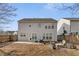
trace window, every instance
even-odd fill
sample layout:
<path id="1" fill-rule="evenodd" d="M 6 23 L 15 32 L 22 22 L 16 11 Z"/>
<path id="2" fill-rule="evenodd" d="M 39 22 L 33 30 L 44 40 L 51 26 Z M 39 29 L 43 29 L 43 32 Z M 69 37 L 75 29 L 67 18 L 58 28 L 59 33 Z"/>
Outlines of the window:
<path id="1" fill-rule="evenodd" d="M 46 36 L 48 36 L 48 33 L 46 33 Z"/>
<path id="2" fill-rule="evenodd" d="M 45 26 L 45 29 L 48 29 L 46 28 L 50 29 L 54 29 L 54 28 L 53 24 L 52 26 Z"/>
<path id="3" fill-rule="evenodd" d="M 20 35 L 21 37 L 25 37 L 27 35 Z"/>
<path id="4" fill-rule="evenodd" d="M 48 26 L 48 30 L 49 29 L 52 27 Z"/>
<path id="5" fill-rule="evenodd" d="M 35 40 L 37 39 L 37 37 L 36 33 L 33 33 L 32 35 L 32 39 Z"/>
<path id="6" fill-rule="evenodd" d="M 52 35 L 52 33 L 48 33 L 50 34 L 51 37 Z"/>
<path id="7" fill-rule="evenodd" d="M 45 26 L 45 29 L 47 29 L 47 26 Z"/>
<path id="8" fill-rule="evenodd" d="M 52 39 L 51 35 L 49 38 L 50 39 Z"/>
<path id="9" fill-rule="evenodd" d="M 43 39 L 45 39 L 45 36 L 43 36 Z"/>
<path id="10" fill-rule="evenodd" d="M 31 27 L 31 25 L 28 26 Z"/>
<path id="11" fill-rule="evenodd" d="M 45 36 L 45 33 L 42 35 Z"/>
<path id="12" fill-rule="evenodd" d="M 54 26 L 52 24 L 52 29 L 54 29 Z"/>
<path id="13" fill-rule="evenodd" d="M 37 36 L 35 36 L 35 41 L 37 38 Z"/>
<path id="14" fill-rule="evenodd" d="M 45 32 L 43 35 L 43 39 L 45 39 Z"/>
<path id="15" fill-rule="evenodd" d="M 34 36 L 32 36 L 32 39 L 34 39 Z"/>
<path id="16" fill-rule="evenodd" d="M 41 24 L 39 22 L 38 27 L 41 27 Z"/>
<path id="17" fill-rule="evenodd" d="M 31 38 L 36 40 L 37 38 L 37 36 L 31 36 L 33 37 Z"/>
<path id="18" fill-rule="evenodd" d="M 26 36 L 25 34 L 24 36 Z"/>
<path id="19" fill-rule="evenodd" d="M 48 36 L 45 38 L 48 39 Z"/>

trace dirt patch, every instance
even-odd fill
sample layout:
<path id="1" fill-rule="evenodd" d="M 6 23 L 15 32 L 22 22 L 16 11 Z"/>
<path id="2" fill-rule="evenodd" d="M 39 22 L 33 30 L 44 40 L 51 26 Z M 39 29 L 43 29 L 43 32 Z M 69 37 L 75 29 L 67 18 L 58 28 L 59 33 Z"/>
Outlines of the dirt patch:
<path id="1" fill-rule="evenodd" d="M 54 50 L 49 48 L 48 45 L 40 44 L 32 44 L 18 43 L 14 43 L 10 44 L 6 46 L 0 48 L 0 50 L 5 51 L 3 52 L 8 53 L 5 55 L 10 55 L 23 56 L 72 56 L 79 55 L 79 50 L 66 49 L 60 50 Z"/>

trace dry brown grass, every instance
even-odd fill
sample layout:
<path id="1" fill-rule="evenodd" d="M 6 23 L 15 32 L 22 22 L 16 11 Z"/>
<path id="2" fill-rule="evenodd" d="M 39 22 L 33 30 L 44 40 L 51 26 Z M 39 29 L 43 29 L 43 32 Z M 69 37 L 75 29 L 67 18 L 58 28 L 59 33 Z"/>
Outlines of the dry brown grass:
<path id="1" fill-rule="evenodd" d="M 1 50 L 7 52 L 5 53 L 9 53 L 6 55 L 11 55 L 24 56 L 72 56 L 79 55 L 79 50 L 68 49 L 64 50 L 54 50 L 49 48 L 48 45 L 38 44 L 32 44 L 18 43 L 14 43 L 10 44 L 1 48 L 0 47 Z"/>

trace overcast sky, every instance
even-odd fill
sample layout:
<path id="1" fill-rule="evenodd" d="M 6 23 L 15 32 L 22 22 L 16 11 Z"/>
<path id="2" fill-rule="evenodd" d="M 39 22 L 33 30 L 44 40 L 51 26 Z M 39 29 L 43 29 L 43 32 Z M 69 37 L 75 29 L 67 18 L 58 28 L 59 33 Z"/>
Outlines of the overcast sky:
<path id="1" fill-rule="evenodd" d="M 25 3 L 19 3 L 15 4 L 11 4 L 17 8 L 16 12 L 17 16 L 11 19 L 15 19 L 13 20 L 15 21 L 10 24 L 5 26 L 9 26 L 11 28 L 5 28 L 5 30 L 18 30 L 18 25 L 17 21 L 23 18 L 53 18 L 57 20 L 58 20 L 64 17 L 66 18 L 67 17 L 71 17 L 71 13 L 70 15 L 69 11 L 63 10 L 63 11 L 56 8 L 56 7 L 61 8 L 61 4 L 54 4 L 56 3 L 52 4 L 48 4 L 44 3 L 46 4 L 38 3 L 40 4 L 36 3 L 35 4 L 33 3 L 29 3 L 31 4 Z M 78 15 L 74 15 L 74 17 L 79 17 Z M 71 4 L 66 4 L 69 5 Z"/>

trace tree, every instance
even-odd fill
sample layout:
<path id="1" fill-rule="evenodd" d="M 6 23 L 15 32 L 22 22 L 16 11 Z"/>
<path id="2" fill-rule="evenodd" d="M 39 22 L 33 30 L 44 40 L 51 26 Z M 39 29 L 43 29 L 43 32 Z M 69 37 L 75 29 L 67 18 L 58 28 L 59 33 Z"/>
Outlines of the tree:
<path id="1" fill-rule="evenodd" d="M 16 16 L 16 12 L 15 14 L 16 8 L 15 7 L 10 5 L 11 4 L 4 3 L 0 3 L 0 25 L 1 25 L 0 28 L 0 29 L 4 28 L 1 24 L 10 24 L 8 23 L 12 22 L 13 19 L 11 18 L 14 16 Z"/>
<path id="2" fill-rule="evenodd" d="M 59 9 L 58 10 L 60 9 L 65 11 L 65 10 L 69 12 L 70 12 L 72 17 L 75 15 L 77 15 L 75 14 L 79 12 L 79 3 L 75 3 L 67 4 L 69 3 L 67 3 L 61 4 L 61 7 L 55 7 Z"/>

